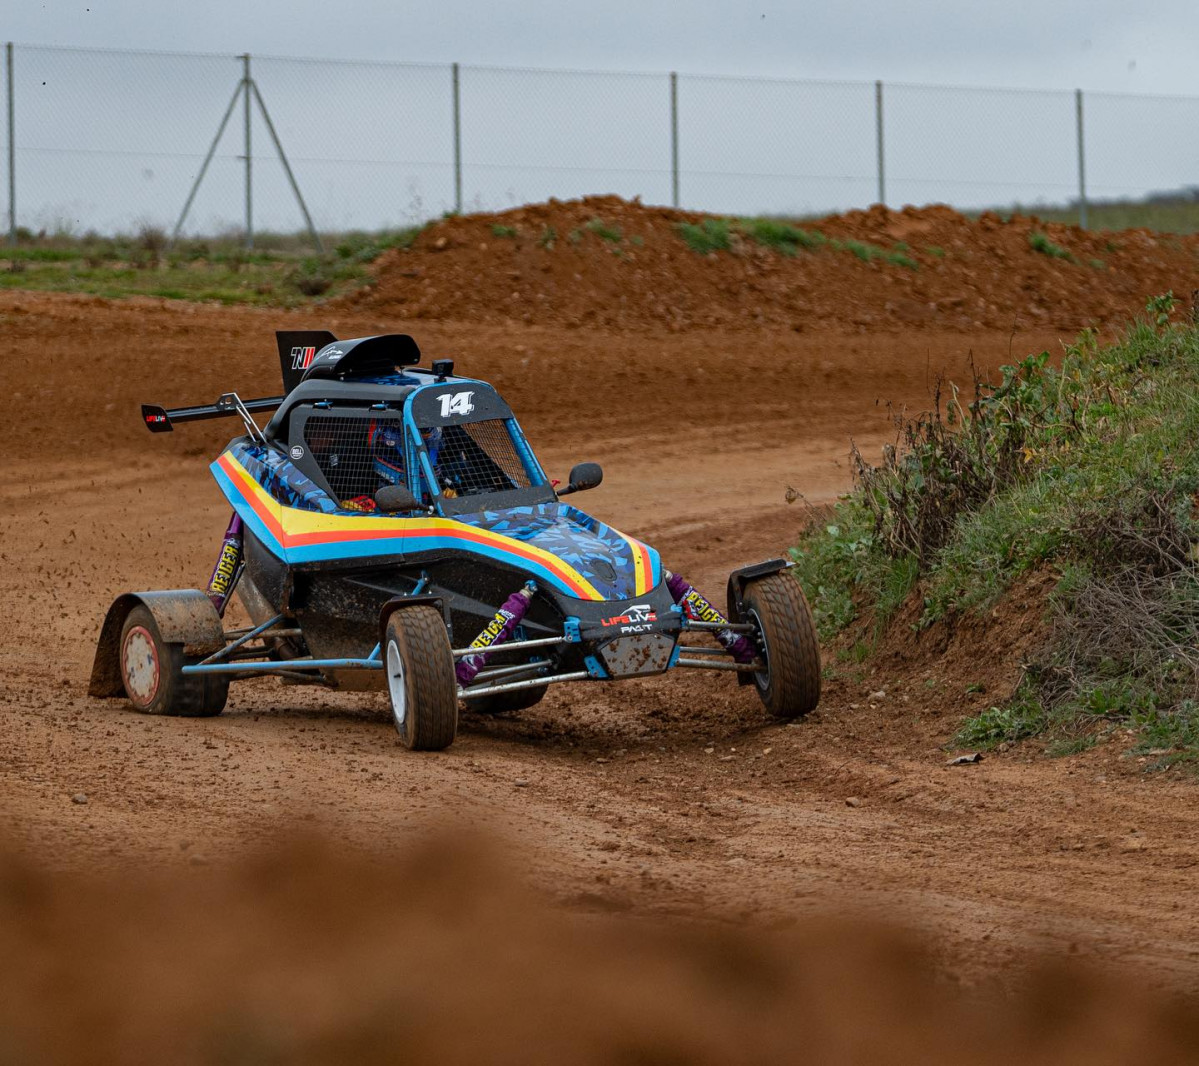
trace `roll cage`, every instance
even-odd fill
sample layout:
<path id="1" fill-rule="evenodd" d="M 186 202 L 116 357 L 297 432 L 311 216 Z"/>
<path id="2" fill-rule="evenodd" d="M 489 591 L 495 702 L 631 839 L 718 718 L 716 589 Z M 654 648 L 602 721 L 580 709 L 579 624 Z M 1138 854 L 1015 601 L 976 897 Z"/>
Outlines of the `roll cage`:
<path id="1" fill-rule="evenodd" d="M 420 503 L 445 516 L 552 502 L 557 498 L 508 405 L 485 383 L 464 378 L 399 389 L 376 383 L 353 392 L 339 390 L 336 398 L 298 397 L 288 407 L 286 419 L 274 418 L 267 430 L 271 443 L 284 449 L 295 466 L 339 504 L 374 493 L 385 484 L 401 479 Z M 402 454 L 378 442 L 399 436 L 403 443 Z"/>

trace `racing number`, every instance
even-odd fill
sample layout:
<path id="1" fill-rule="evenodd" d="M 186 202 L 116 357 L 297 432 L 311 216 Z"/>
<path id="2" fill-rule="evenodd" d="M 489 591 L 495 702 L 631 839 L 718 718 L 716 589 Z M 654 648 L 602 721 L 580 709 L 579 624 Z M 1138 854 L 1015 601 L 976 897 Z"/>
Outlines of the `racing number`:
<path id="1" fill-rule="evenodd" d="M 441 405 L 441 417 L 448 418 L 452 415 L 467 416 L 475 409 L 471 401 L 474 392 L 466 391 L 452 394 L 444 394 L 438 397 Z"/>

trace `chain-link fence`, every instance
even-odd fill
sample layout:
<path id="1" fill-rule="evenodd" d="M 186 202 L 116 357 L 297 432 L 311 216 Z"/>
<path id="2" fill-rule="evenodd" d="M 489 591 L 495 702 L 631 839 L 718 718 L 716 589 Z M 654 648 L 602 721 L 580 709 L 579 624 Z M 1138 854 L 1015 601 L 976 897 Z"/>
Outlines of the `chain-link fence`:
<path id="1" fill-rule="evenodd" d="M 868 205 L 945 202 L 959 208 L 1076 204 L 1084 222 L 1087 197 L 1113 199 L 1199 184 L 1199 141 L 1177 135 L 1199 121 L 1199 99 L 652 74 L 626 74 L 210 55 L 124 52 L 9 45 L 6 50 L 8 210 L 11 231 L 126 233 L 146 224 L 189 233 L 373 230 L 412 224 L 451 210 L 497 209 L 533 201 L 603 192 L 724 214 L 810 215 Z"/>

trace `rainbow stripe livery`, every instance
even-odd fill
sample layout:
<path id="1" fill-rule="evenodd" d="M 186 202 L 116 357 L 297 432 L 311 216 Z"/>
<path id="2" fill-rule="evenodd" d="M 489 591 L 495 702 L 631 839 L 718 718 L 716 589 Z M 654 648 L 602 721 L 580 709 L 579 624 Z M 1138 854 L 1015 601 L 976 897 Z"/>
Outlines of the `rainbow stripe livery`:
<path id="1" fill-rule="evenodd" d="M 373 559 L 388 556 L 411 556 L 419 553 L 457 551 L 484 557 L 529 573 L 572 598 L 597 601 L 645 595 L 662 580 L 658 553 L 641 542 L 597 522 L 576 509 L 560 505 L 548 505 L 552 527 L 567 527 L 571 560 L 536 543 L 550 539 L 543 528 L 523 537 L 508 535 L 485 527 L 486 516 L 399 518 L 324 512 L 285 505 L 268 493 L 234 454 L 227 450 L 210 466 L 219 486 L 249 529 L 272 554 L 291 567 L 350 558 Z M 607 568 L 617 570 L 615 577 L 605 581 L 587 566 L 588 549 L 613 557 L 603 549 L 615 539 L 628 551 L 628 567 L 609 562 Z M 603 541 L 596 535 L 601 532 L 610 535 Z"/>

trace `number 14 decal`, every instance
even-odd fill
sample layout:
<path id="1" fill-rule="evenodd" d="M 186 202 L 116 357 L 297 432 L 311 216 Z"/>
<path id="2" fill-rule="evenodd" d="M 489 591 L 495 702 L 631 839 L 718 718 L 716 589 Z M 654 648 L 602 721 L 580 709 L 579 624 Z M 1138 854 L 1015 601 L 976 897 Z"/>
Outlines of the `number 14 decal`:
<path id="1" fill-rule="evenodd" d="M 438 397 L 441 405 L 441 414 L 442 418 L 448 418 L 452 415 L 467 416 L 474 410 L 474 406 L 471 402 L 473 391 L 465 391 L 452 394 L 444 394 Z"/>

